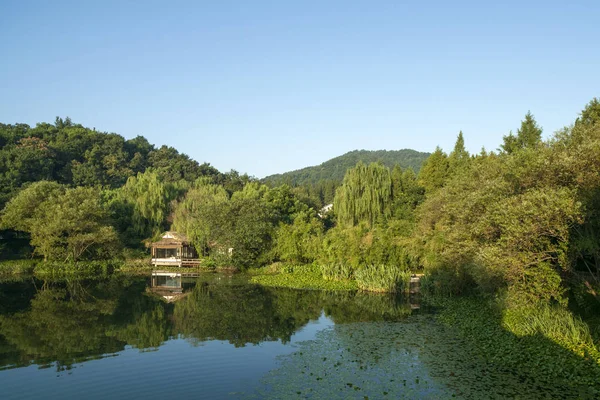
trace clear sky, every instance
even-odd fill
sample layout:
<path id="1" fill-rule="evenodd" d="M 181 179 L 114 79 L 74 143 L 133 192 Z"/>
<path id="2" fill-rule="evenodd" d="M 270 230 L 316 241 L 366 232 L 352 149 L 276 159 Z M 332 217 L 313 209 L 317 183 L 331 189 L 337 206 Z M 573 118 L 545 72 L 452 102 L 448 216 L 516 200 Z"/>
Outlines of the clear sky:
<path id="1" fill-rule="evenodd" d="M 463 130 L 468 150 L 496 149 L 509 130 L 516 130 L 529 109 L 548 135 L 573 121 L 588 101 L 600 95 L 600 1 L 350 1 L 263 1 L 253 0 L 231 1 L 54 1 L 0 0 L 0 123 L 53 122 L 56 116 L 70 116 L 74 122 L 131 138 L 141 134 L 156 145 L 167 144 L 201 162 L 209 162 L 222 171 L 233 169 L 259 177 L 313 165 L 354 149 L 413 149 L 432 152 L 437 144 L 449 152 L 459 130 Z"/>

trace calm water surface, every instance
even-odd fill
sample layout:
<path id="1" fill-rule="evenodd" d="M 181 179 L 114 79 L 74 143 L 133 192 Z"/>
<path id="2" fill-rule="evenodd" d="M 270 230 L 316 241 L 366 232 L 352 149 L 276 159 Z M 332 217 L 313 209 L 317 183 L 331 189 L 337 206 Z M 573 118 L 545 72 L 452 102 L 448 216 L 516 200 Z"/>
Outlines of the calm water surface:
<path id="1" fill-rule="evenodd" d="M 274 289 L 248 284 L 243 276 L 208 274 L 197 277 L 184 277 L 158 273 L 151 277 L 118 276 L 92 280 L 39 280 L 32 278 L 0 283 L 0 384 L 3 399 L 38 398 L 142 398 L 146 399 L 183 398 L 439 398 L 543 397 L 543 390 L 521 386 L 509 373 L 489 370 L 483 362 L 468 355 L 468 350 L 450 330 L 436 323 L 430 314 L 408 300 L 376 295 Z"/>

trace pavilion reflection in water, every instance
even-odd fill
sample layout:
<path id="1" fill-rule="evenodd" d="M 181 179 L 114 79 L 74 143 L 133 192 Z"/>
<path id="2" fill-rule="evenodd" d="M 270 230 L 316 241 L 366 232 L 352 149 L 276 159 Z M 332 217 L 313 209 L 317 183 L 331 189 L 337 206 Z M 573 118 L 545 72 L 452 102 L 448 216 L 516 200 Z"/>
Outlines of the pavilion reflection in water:
<path id="1" fill-rule="evenodd" d="M 198 274 L 173 272 L 166 271 L 154 270 L 151 275 L 150 286 L 147 290 L 162 297 L 166 302 L 172 302 L 184 297 L 195 285 L 195 281 L 186 279 L 198 276 Z"/>

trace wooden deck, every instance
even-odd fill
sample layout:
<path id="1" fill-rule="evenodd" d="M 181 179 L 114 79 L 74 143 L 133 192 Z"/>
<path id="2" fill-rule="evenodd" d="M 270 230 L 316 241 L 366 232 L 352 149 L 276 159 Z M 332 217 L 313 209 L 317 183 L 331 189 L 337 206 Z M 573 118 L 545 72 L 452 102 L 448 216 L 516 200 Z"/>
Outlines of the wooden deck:
<path id="1" fill-rule="evenodd" d="M 153 266 L 169 266 L 186 267 L 199 266 L 201 263 L 201 259 L 193 259 L 181 258 L 171 257 L 169 258 L 152 258 L 151 262 Z"/>

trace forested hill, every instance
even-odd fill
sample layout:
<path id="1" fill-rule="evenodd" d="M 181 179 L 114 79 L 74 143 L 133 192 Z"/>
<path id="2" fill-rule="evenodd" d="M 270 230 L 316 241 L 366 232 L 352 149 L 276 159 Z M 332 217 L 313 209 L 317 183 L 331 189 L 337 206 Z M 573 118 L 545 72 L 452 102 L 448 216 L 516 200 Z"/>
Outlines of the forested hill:
<path id="1" fill-rule="evenodd" d="M 404 169 L 409 167 L 418 172 L 423 162 L 431 154 L 408 149 L 400 150 L 380 150 L 376 151 L 362 150 L 355 150 L 329 160 L 317 166 L 312 166 L 297 170 L 265 177 L 262 182 L 273 184 L 286 183 L 294 186 L 312 184 L 316 184 L 321 181 L 332 181 L 341 182 L 347 170 L 353 167 L 360 161 L 366 164 L 378 161 L 391 168 L 397 164 Z"/>
<path id="2" fill-rule="evenodd" d="M 158 148 L 151 144 L 142 136 L 127 140 L 119 134 L 100 132 L 72 122 L 69 118 L 63 119 L 57 117 L 55 123 L 39 123 L 34 127 L 24 124 L 0 124 L 0 209 L 25 184 L 44 180 L 72 186 L 101 186 L 105 188 L 117 188 L 125 184 L 128 178 L 152 168 L 163 182 L 193 181 L 202 176 L 210 176 L 215 183 L 228 184 L 232 181 L 247 180 L 248 176 L 240 176 L 234 171 L 228 174 L 222 174 L 208 163 L 201 164 L 171 147 L 163 146 Z"/>

